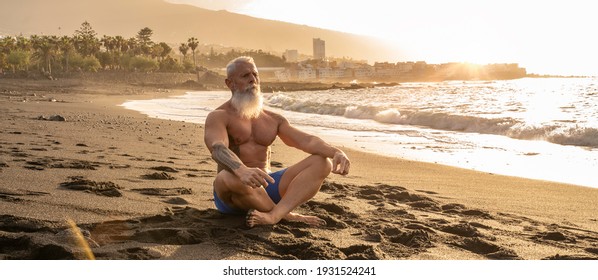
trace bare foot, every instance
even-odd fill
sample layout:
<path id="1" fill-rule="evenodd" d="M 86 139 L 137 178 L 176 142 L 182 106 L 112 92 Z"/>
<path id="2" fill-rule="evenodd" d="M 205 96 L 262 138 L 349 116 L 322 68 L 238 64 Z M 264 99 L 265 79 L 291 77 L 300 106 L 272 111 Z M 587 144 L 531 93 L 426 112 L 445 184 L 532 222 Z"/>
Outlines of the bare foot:
<path id="1" fill-rule="evenodd" d="M 279 220 L 276 219 L 267 213 L 260 212 L 254 209 L 250 209 L 247 213 L 246 218 L 246 225 L 250 228 L 251 228 L 257 225 L 270 225 L 278 223 Z"/>
<path id="2" fill-rule="evenodd" d="M 284 220 L 301 222 L 314 226 L 324 226 L 327 224 L 326 221 L 316 216 L 304 215 L 303 215 L 296 213 L 292 212 L 286 215 Z"/>
<path id="3" fill-rule="evenodd" d="M 257 225 L 270 225 L 278 223 L 281 219 L 277 219 L 268 213 L 260 212 L 254 209 L 252 209 L 247 212 L 246 219 L 246 225 L 251 228 Z M 290 221 L 302 222 L 314 226 L 326 226 L 326 221 L 318 217 L 314 216 L 303 215 L 291 212 L 284 217 L 285 220 Z"/>

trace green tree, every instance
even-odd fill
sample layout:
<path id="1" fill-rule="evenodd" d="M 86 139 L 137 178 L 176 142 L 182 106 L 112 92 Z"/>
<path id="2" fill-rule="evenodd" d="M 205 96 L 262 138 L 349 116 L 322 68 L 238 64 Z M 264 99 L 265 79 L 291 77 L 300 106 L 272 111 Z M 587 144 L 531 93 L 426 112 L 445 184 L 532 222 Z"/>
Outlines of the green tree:
<path id="1" fill-rule="evenodd" d="M 100 70 L 101 65 L 98 59 L 94 56 L 89 56 L 85 57 L 78 53 L 74 53 L 71 59 L 71 66 L 82 71 L 91 72 L 96 72 L 99 68 Z"/>
<path id="2" fill-rule="evenodd" d="M 105 48 L 108 52 L 114 52 L 118 50 L 118 47 L 117 42 L 115 37 L 104 35 L 100 41 Z"/>
<path id="3" fill-rule="evenodd" d="M 154 44 L 151 39 L 152 34 L 153 36 L 153 32 L 150 28 L 146 27 L 145 27 L 138 32 L 136 37 L 141 53 L 148 56 L 152 54 L 152 48 Z"/>
<path id="4" fill-rule="evenodd" d="M 161 61 L 160 61 L 159 65 L 160 71 L 165 72 L 180 72 L 183 70 L 183 66 L 176 60 L 169 56 L 168 56 Z"/>
<path id="5" fill-rule="evenodd" d="M 100 42 L 97 37 L 97 34 L 89 22 L 85 21 L 81 26 L 80 29 L 76 30 L 74 36 L 74 45 L 77 52 L 84 56 L 90 56 L 94 55 L 99 52 L 100 48 Z"/>
<path id="6" fill-rule="evenodd" d="M 107 69 L 114 69 L 118 68 L 117 55 L 115 52 L 101 52 L 96 55 L 96 56 L 102 68 Z"/>
<path id="7" fill-rule="evenodd" d="M 101 40 L 100 40 L 106 51 L 104 52 L 99 52 L 96 56 L 100 63 L 103 68 L 116 69 L 120 66 L 118 62 L 121 52 L 122 45 L 125 39 L 120 36 L 108 36 L 104 35 Z"/>
<path id="8" fill-rule="evenodd" d="M 6 60 L 8 65 L 12 67 L 12 72 L 14 73 L 18 70 L 26 70 L 30 60 L 30 56 L 28 52 L 19 49 L 15 49 L 10 52 L 7 56 Z"/>
<path id="9" fill-rule="evenodd" d="M 16 47 L 21 50 L 26 51 L 31 51 L 32 45 L 32 41 L 39 39 L 39 36 L 35 35 L 32 35 L 30 39 L 20 36 L 16 37 Z"/>
<path id="10" fill-rule="evenodd" d="M 43 63 L 42 70 L 51 76 L 52 74 L 52 63 L 58 55 L 58 38 L 55 36 L 43 36 L 36 40 L 33 44 L 34 51 L 33 58 Z"/>
<path id="11" fill-rule="evenodd" d="M 133 55 L 137 55 L 141 54 L 138 41 L 136 38 L 133 37 L 126 40 L 127 52 L 131 53 Z"/>
<path id="12" fill-rule="evenodd" d="M 164 50 L 162 46 L 158 44 L 156 44 L 152 46 L 151 51 L 151 57 L 153 58 L 157 58 L 159 62 L 162 58 L 161 55 Z"/>
<path id="13" fill-rule="evenodd" d="M 159 44 L 156 44 L 161 47 L 161 52 L 157 54 L 160 58 L 160 60 L 162 60 L 166 58 L 172 51 L 172 49 L 168 44 L 164 42 L 160 42 Z"/>
<path id="14" fill-rule="evenodd" d="M 61 52 L 63 56 L 64 62 L 64 66 L 65 72 L 69 73 L 70 68 L 69 70 L 70 62 L 69 64 L 70 56 L 72 55 L 75 50 L 72 38 L 71 38 L 67 36 L 62 36 L 58 42 L 58 47 Z"/>
<path id="15" fill-rule="evenodd" d="M 114 37 L 115 43 L 117 47 L 120 54 L 122 54 L 128 51 L 128 47 L 127 40 L 122 37 L 123 36 L 118 35 Z"/>
<path id="16" fill-rule="evenodd" d="M 150 72 L 157 70 L 159 67 L 158 63 L 154 60 L 146 57 L 142 57 L 136 56 L 131 58 L 129 65 L 130 69 L 135 70 L 133 71 Z"/>
<path id="17" fill-rule="evenodd" d="M 16 49 L 16 40 L 13 38 L 9 36 L 5 37 L 0 38 L 0 71 L 1 73 L 3 69 L 8 69 L 9 65 L 7 59 L 7 58 L 10 53 Z"/>
<path id="18" fill-rule="evenodd" d="M 193 64 L 196 69 L 197 66 L 195 51 L 196 49 L 199 45 L 198 39 L 194 37 L 192 37 L 188 39 L 188 45 L 191 50 L 192 50 L 193 58 Z"/>
<path id="19" fill-rule="evenodd" d="M 189 49 L 189 46 L 187 44 L 183 43 L 181 43 L 178 49 L 183 56 L 183 62 L 186 58 L 186 56 Z"/>

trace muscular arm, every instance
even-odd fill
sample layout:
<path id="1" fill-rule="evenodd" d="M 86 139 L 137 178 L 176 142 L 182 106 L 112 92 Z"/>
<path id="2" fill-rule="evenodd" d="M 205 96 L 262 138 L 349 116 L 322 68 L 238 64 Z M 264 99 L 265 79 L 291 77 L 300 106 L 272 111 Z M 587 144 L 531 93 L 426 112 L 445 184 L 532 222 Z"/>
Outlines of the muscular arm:
<path id="1" fill-rule="evenodd" d="M 239 157 L 231 150 L 227 147 L 221 142 L 217 142 L 212 145 L 212 158 L 218 163 L 220 167 L 232 172 L 237 169 L 243 164 Z"/>
<path id="2" fill-rule="evenodd" d="M 345 153 L 341 150 L 329 144 L 318 137 L 304 132 L 290 125 L 290 123 L 283 116 L 276 116 L 280 119 L 279 129 L 279 133 L 278 135 L 285 144 L 299 149 L 310 154 L 318 155 L 332 159 L 333 167 L 332 173 L 335 173 L 345 175 L 349 173 L 350 162 Z"/>
<path id="3" fill-rule="evenodd" d="M 212 157 L 218 164 L 219 170 L 223 168 L 234 173 L 234 171 L 243 165 L 242 161 L 240 159 L 232 150 L 228 148 L 229 143 L 228 134 L 226 128 L 227 124 L 226 123 L 227 119 L 226 112 L 217 110 L 208 114 L 205 124 L 204 141 L 211 153 Z"/>

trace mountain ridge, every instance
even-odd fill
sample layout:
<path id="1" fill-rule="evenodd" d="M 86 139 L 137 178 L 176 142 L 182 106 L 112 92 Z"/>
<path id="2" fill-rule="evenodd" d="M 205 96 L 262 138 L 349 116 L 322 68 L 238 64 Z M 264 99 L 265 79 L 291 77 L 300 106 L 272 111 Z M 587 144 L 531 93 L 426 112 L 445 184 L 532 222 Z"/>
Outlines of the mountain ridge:
<path id="1" fill-rule="evenodd" d="M 0 35 L 65 35 L 72 36 L 84 21 L 88 21 L 100 37 L 104 35 L 120 35 L 126 38 L 134 37 L 141 28 L 148 27 L 153 30 L 152 39 L 157 42 L 165 42 L 175 45 L 186 42 L 189 37 L 196 37 L 201 44 L 213 44 L 282 53 L 285 49 L 296 49 L 301 53 L 310 55 L 312 51 L 312 38 L 320 38 L 326 41 L 326 56 L 351 57 L 355 59 L 364 59 L 371 63 L 377 61 L 399 61 L 401 56 L 400 52 L 382 39 L 278 21 L 256 18 L 250 16 L 232 13 L 224 10 L 216 11 L 200 8 L 192 5 L 171 3 L 160 0 L 106 0 L 102 1 L 92 0 L 21 0 L 15 3 L 1 1 L 0 6 Z"/>

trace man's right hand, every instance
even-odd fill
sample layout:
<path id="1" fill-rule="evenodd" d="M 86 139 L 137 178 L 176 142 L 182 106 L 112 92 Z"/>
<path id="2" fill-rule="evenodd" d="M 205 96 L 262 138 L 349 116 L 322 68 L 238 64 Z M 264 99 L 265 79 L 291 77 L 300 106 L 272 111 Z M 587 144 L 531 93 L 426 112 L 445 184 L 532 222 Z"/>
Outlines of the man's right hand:
<path id="1" fill-rule="evenodd" d="M 239 169 L 234 170 L 234 174 L 240 179 L 242 183 L 253 188 L 264 187 L 268 186 L 268 182 L 273 183 L 276 181 L 264 171 L 258 168 L 250 168 L 243 165 L 238 168 Z"/>

